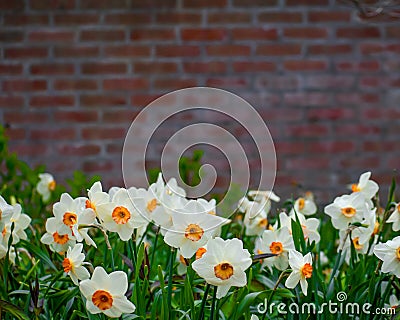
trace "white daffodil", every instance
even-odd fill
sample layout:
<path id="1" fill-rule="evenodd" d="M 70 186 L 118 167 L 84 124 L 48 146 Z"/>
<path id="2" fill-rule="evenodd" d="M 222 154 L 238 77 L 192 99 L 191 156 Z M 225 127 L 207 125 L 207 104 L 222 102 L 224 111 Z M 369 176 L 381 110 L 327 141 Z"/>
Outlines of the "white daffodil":
<path id="1" fill-rule="evenodd" d="M 376 256 L 383 262 L 381 269 L 382 273 L 390 273 L 394 275 L 399 278 L 400 276 L 400 236 L 398 236 L 391 240 L 390 240 L 385 243 L 380 243 L 376 245 L 373 251 Z"/>
<path id="2" fill-rule="evenodd" d="M 316 213 L 317 209 L 317 207 L 315 203 L 312 199 L 305 197 L 301 197 L 295 200 L 294 207 L 292 210 L 299 214 L 306 216 L 312 215 Z M 291 212 L 290 216 L 293 213 Z"/>
<path id="3" fill-rule="evenodd" d="M 90 275 L 88 271 L 82 264 L 86 256 L 82 253 L 83 245 L 81 244 L 76 244 L 73 248 L 69 247 L 67 251 L 66 257 L 64 259 L 62 263 L 63 268 L 65 273 L 67 273 L 71 278 L 74 284 L 78 286 L 78 280 L 82 280 L 89 279 Z"/>
<path id="4" fill-rule="evenodd" d="M 295 250 L 291 250 L 289 253 L 289 264 L 292 270 L 291 274 L 288 277 L 284 285 L 288 288 L 294 288 L 300 282 L 301 289 L 304 295 L 307 295 L 307 291 L 308 287 L 307 279 L 311 278 L 313 270 L 312 263 L 312 258 L 311 253 L 308 253 L 304 256 L 299 252 Z"/>
<path id="5" fill-rule="evenodd" d="M 313 242 L 318 243 L 320 240 L 320 235 L 318 229 L 320 222 L 317 218 L 310 218 L 306 219 L 304 215 L 300 214 L 297 214 L 303 233 L 305 241 Z M 285 226 L 289 229 L 289 233 L 292 234 L 292 220 L 297 221 L 296 216 L 293 211 L 291 216 L 289 216 L 284 212 L 280 212 L 279 217 L 280 223 L 282 227 Z"/>
<path id="6" fill-rule="evenodd" d="M 5 225 L 9 224 L 10 219 L 13 214 L 14 210 L 13 206 L 8 204 L 3 197 L 0 196 L 0 231 L 2 231 L 5 226 Z"/>
<path id="7" fill-rule="evenodd" d="M 218 215 L 216 211 L 216 200 L 214 199 L 210 199 L 212 200 L 208 201 L 202 198 L 199 198 L 195 201 L 197 201 L 198 205 L 204 208 L 204 213 L 210 214 L 220 220 L 220 222 L 219 226 L 215 228 L 212 237 L 215 237 L 220 236 L 222 226 L 228 224 L 232 221 L 229 219 L 227 219 Z"/>
<path id="8" fill-rule="evenodd" d="M 259 236 L 265 231 L 268 226 L 267 211 L 265 210 L 266 206 L 265 202 L 261 203 L 253 201 L 250 201 L 246 199 L 242 202 L 246 203 L 244 209 L 245 207 L 245 214 L 243 222 L 246 228 L 244 233 L 249 236 L 255 236 L 253 235 Z"/>
<path id="9" fill-rule="evenodd" d="M 142 216 L 136 209 L 133 204 L 132 200 L 126 189 L 122 188 L 113 196 L 113 202 L 108 203 L 97 207 L 97 212 L 102 224 L 108 231 L 117 232 L 122 241 L 128 241 L 132 236 L 134 229 L 142 228 L 147 226 L 149 221 Z"/>
<path id="10" fill-rule="evenodd" d="M 251 316 L 250 320 L 259 320 L 259 317 L 256 315 L 251 315 Z"/>
<path id="11" fill-rule="evenodd" d="M 101 267 L 96 267 L 91 278 L 80 282 L 79 287 L 82 294 L 86 299 L 86 309 L 92 314 L 104 313 L 107 316 L 113 318 L 117 318 L 124 314 L 131 314 L 136 310 L 135 305 L 126 298 L 125 294 L 128 288 L 128 284 L 127 275 L 122 271 L 116 271 L 109 274 Z"/>
<path id="12" fill-rule="evenodd" d="M 199 205 L 196 201 L 192 200 L 184 208 L 177 212 L 172 217 L 173 223 L 170 229 L 166 233 L 164 239 L 165 242 L 172 247 L 179 248 L 183 257 L 186 258 L 191 258 L 200 247 L 204 246 L 213 235 L 216 229 L 221 223 L 219 217 L 205 213 L 197 213 Z"/>
<path id="13" fill-rule="evenodd" d="M 86 202 L 86 198 L 81 197 L 74 199 L 67 193 L 63 193 L 61 196 L 60 201 L 54 204 L 53 209 L 53 213 L 56 220 L 55 221 L 57 224 L 57 231 L 61 234 L 68 234 L 72 235 L 72 230 L 74 225 L 77 224 L 79 225 L 78 220 L 78 216 L 82 213 L 85 208 Z"/>
<path id="14" fill-rule="evenodd" d="M 101 205 L 106 204 L 110 202 L 110 195 L 107 193 L 103 191 L 101 182 L 97 180 L 88 191 L 88 198 L 85 202 L 85 208 L 90 209 L 92 209 L 95 213 L 97 216 L 97 207 Z"/>
<path id="15" fill-rule="evenodd" d="M 26 240 L 27 236 L 24 230 L 28 227 L 31 221 L 31 218 L 27 215 L 23 213 L 22 212 L 22 208 L 20 204 L 16 204 L 12 206 L 13 208 L 13 213 L 9 221 L 9 225 L 4 226 L 3 232 L 9 233 L 11 230 L 11 225 L 13 222 L 14 226 L 14 227 L 12 235 L 13 238 L 12 243 L 13 245 L 17 243 L 22 239 L 22 240 Z"/>
<path id="16" fill-rule="evenodd" d="M 391 295 L 389 298 L 389 305 L 385 304 L 386 309 L 387 308 L 391 308 L 396 309 L 400 306 L 400 301 L 395 295 Z"/>
<path id="17" fill-rule="evenodd" d="M 378 192 L 379 188 L 378 184 L 374 181 L 370 180 L 371 174 L 371 172 L 365 172 L 360 176 L 359 181 L 360 182 L 350 185 L 351 190 L 355 193 L 359 192 L 361 194 L 365 197 L 364 198 L 369 200 L 373 198 L 377 192 Z"/>
<path id="18" fill-rule="evenodd" d="M 271 200 L 275 202 L 279 202 L 280 201 L 280 197 L 279 197 L 272 191 L 271 191 L 250 190 L 247 195 L 251 198 L 254 200 L 252 201 L 259 203 L 262 208 L 262 210 L 266 212 L 268 214 L 271 208 Z M 253 209 L 249 211 L 247 209 L 247 213 L 249 213 L 249 218 L 251 219 L 255 217 L 255 215 L 259 214 L 261 211 L 257 211 L 255 207 Z"/>
<path id="19" fill-rule="evenodd" d="M 217 287 L 217 299 L 224 297 L 232 286 L 241 287 L 246 286 L 247 280 L 245 270 L 251 266 L 252 262 L 249 251 L 243 248 L 242 240 L 236 239 L 225 240 L 218 238 L 208 240 L 206 252 L 198 259 L 191 264 L 196 273 L 208 283 Z"/>
<path id="20" fill-rule="evenodd" d="M 274 231 L 268 230 L 264 231 L 261 238 L 257 238 L 255 245 L 255 254 L 259 254 L 268 253 L 276 254 L 276 256 L 269 258 L 263 260 L 263 266 L 268 267 L 271 271 L 273 265 L 279 270 L 285 270 L 288 266 L 288 252 L 295 249 L 293 239 L 287 227 L 283 227 L 279 229 Z"/>
<path id="21" fill-rule="evenodd" d="M 39 174 L 39 181 L 36 187 L 38 193 L 42 196 L 43 202 L 48 202 L 50 198 L 51 194 L 55 189 L 56 185 L 56 182 L 54 178 L 51 174 L 47 173 L 42 173 L 44 174 Z"/>
<path id="22" fill-rule="evenodd" d="M 368 210 L 367 204 L 363 195 L 359 193 L 353 193 L 350 195 L 345 195 L 335 198 L 334 202 L 326 206 L 324 210 L 326 214 L 330 216 L 332 220 L 332 225 L 337 229 L 341 230 L 347 228 L 349 224 L 356 222 L 361 222 L 364 218 L 365 214 Z"/>
<path id="23" fill-rule="evenodd" d="M 398 203 L 397 203 L 393 212 L 390 216 L 386 222 L 390 223 L 394 223 L 392 225 L 392 230 L 396 232 L 400 230 L 400 202 Z"/>
<path id="24" fill-rule="evenodd" d="M 46 220 L 46 233 L 41 237 L 41 242 L 49 246 L 52 251 L 60 253 L 60 254 L 66 252 L 69 247 L 74 247 L 76 243 L 76 239 L 71 233 L 67 233 L 63 234 L 58 231 L 58 225 L 57 218 L 53 217 Z"/>

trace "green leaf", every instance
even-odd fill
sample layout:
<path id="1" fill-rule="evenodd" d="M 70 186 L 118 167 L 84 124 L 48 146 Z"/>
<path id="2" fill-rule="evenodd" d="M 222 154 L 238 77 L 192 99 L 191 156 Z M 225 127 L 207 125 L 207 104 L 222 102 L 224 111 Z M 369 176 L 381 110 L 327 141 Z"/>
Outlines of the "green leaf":
<path id="1" fill-rule="evenodd" d="M 24 320 L 30 320 L 30 318 L 18 307 L 11 303 L 4 300 L 0 300 L 0 310 L 9 313 L 17 319 Z"/>
<path id="2" fill-rule="evenodd" d="M 51 268 L 56 271 L 58 271 L 58 270 L 47 254 L 47 252 L 33 244 L 25 240 L 21 240 L 20 242 L 22 246 L 26 248 L 29 252 L 33 253 L 34 255 L 38 257 L 44 262 Z"/>

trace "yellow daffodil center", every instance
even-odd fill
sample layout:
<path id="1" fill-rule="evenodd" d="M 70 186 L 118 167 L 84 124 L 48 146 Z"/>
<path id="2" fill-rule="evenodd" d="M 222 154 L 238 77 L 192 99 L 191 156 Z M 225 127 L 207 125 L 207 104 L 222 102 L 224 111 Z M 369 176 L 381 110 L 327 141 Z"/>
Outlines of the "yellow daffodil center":
<path id="1" fill-rule="evenodd" d="M 352 207 L 344 207 L 346 208 L 342 208 L 341 211 L 343 215 L 349 218 L 353 217 L 356 213 L 356 209 Z"/>
<path id="2" fill-rule="evenodd" d="M 226 280 L 230 278 L 233 274 L 233 267 L 230 263 L 226 262 L 224 262 L 214 266 L 214 270 L 215 276 L 222 280 Z"/>
<path id="3" fill-rule="evenodd" d="M 55 232 L 54 234 L 53 232 L 53 236 L 54 242 L 55 242 L 62 245 L 68 242 L 69 238 L 67 234 L 61 235 L 57 232 Z"/>
<path id="4" fill-rule="evenodd" d="M 5 226 L 2 231 L 2 236 L 5 237 L 7 230 Z"/>
<path id="5" fill-rule="evenodd" d="M 85 206 L 87 209 L 90 208 L 94 210 L 95 211 L 96 211 L 96 207 L 93 202 L 89 201 L 91 200 L 86 200 Z"/>
<path id="6" fill-rule="evenodd" d="M 77 220 L 77 215 L 75 213 L 69 212 L 65 212 L 63 216 L 63 223 L 68 226 L 71 227 L 75 224 L 76 224 Z"/>
<path id="7" fill-rule="evenodd" d="M 268 224 L 268 220 L 265 218 L 264 218 L 260 220 L 258 224 L 260 227 L 265 228 L 266 228 Z"/>
<path id="8" fill-rule="evenodd" d="M 181 254 L 179 257 L 180 262 L 184 265 L 187 266 L 187 264 L 185 259 Z"/>
<path id="9" fill-rule="evenodd" d="M 187 228 L 185 230 L 185 237 L 190 240 L 193 241 L 197 241 L 201 239 L 204 233 L 204 231 L 199 225 L 195 224 L 189 224 Z"/>
<path id="10" fill-rule="evenodd" d="M 283 246 L 281 242 L 272 242 L 269 248 L 270 248 L 271 253 L 275 254 L 279 254 L 278 255 L 282 253 L 283 251 Z"/>
<path id="11" fill-rule="evenodd" d="M 399 214 L 400 212 L 400 202 L 397 206 L 397 210 Z M 0 217 L 1 219 L 1 214 Z"/>
<path id="12" fill-rule="evenodd" d="M 299 198 L 298 201 L 298 207 L 301 212 L 304 208 L 305 206 L 305 199 L 303 198 Z"/>
<path id="13" fill-rule="evenodd" d="M 112 219 L 118 224 L 126 224 L 130 218 L 131 216 L 131 215 L 128 209 L 122 206 L 118 206 L 113 210 L 112 215 Z"/>
<path id="14" fill-rule="evenodd" d="M 302 276 L 305 278 L 311 278 L 312 274 L 313 268 L 310 263 L 305 263 L 307 264 L 304 264 L 300 271 Z"/>
<path id="15" fill-rule="evenodd" d="M 215 215 L 216 215 L 216 212 L 215 211 L 211 211 L 209 212 L 208 213 L 208 214 Z"/>
<path id="16" fill-rule="evenodd" d="M 380 225 L 378 221 L 375 221 L 373 234 L 371 235 L 375 235 L 378 234 Z"/>
<path id="17" fill-rule="evenodd" d="M 103 311 L 111 308 L 113 304 L 113 299 L 110 293 L 106 291 L 102 290 L 98 290 L 94 292 L 92 296 L 92 300 L 93 304 L 101 310 Z"/>
<path id="18" fill-rule="evenodd" d="M 50 191 L 54 191 L 56 186 L 56 181 L 52 180 L 54 181 L 52 181 L 48 184 L 48 188 Z"/>
<path id="19" fill-rule="evenodd" d="M 357 192 L 361 191 L 361 190 L 358 185 L 359 184 L 352 184 L 351 186 L 352 192 Z"/>
<path id="20" fill-rule="evenodd" d="M 363 247 L 364 246 L 359 243 L 359 237 L 357 237 L 352 240 L 352 241 L 355 249 L 357 250 L 361 250 Z"/>
<path id="21" fill-rule="evenodd" d="M 64 267 L 64 272 L 68 273 L 69 272 L 72 270 L 72 264 L 69 258 L 65 258 L 62 263 L 63 269 Z"/>
<path id="22" fill-rule="evenodd" d="M 398 247 L 396 251 L 396 255 L 398 260 L 400 260 L 400 247 Z"/>
<path id="23" fill-rule="evenodd" d="M 202 247 L 203 248 L 199 248 L 196 252 L 196 255 L 195 256 L 196 260 L 200 259 L 204 254 L 204 252 L 205 254 L 207 250 L 206 249 Z"/>
<path id="24" fill-rule="evenodd" d="M 150 212 L 154 211 L 157 205 L 157 201 L 155 198 L 151 200 L 147 203 L 147 210 Z"/>

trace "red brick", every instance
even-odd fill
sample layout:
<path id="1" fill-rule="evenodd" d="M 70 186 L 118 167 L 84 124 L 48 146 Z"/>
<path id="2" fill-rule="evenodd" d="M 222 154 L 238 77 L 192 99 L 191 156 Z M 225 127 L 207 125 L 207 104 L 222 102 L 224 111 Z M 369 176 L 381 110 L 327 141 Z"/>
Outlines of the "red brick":
<path id="1" fill-rule="evenodd" d="M 72 64 L 60 64 L 62 63 L 57 64 L 53 63 L 54 64 L 34 64 L 30 66 L 30 73 L 33 75 L 70 75 L 74 73 L 74 65 Z"/>
<path id="2" fill-rule="evenodd" d="M 286 154 L 290 155 L 300 154 L 304 152 L 305 148 L 305 147 L 304 143 L 300 142 L 275 142 L 276 153 L 280 155 Z"/>
<path id="3" fill-rule="evenodd" d="M 353 142 L 349 141 L 324 141 L 322 142 L 309 142 L 306 144 L 307 148 L 307 153 L 325 154 L 327 153 L 329 154 L 346 153 L 355 151 L 355 146 Z"/>
<path id="4" fill-rule="evenodd" d="M 364 54 L 378 53 L 382 52 L 386 50 L 386 46 L 380 43 L 364 43 L 364 42 L 359 45 L 361 53 Z"/>
<path id="5" fill-rule="evenodd" d="M 35 129 L 31 130 L 30 137 L 33 140 L 65 140 L 75 139 L 76 137 L 76 133 L 74 129 L 75 128 L 68 127 L 70 128 L 52 129 Z"/>
<path id="6" fill-rule="evenodd" d="M 289 71 L 317 71 L 326 70 L 327 68 L 327 62 L 325 61 L 311 60 L 289 60 L 284 62 L 284 68 Z"/>
<path id="7" fill-rule="evenodd" d="M 0 75 L 17 75 L 22 73 L 23 69 L 23 68 L 22 64 L 0 64 Z"/>
<path id="8" fill-rule="evenodd" d="M 7 0 L 0 0 L 0 10 L 17 10 L 24 9 L 25 5 L 23 0 L 15 0 L 11 1 Z"/>
<path id="9" fill-rule="evenodd" d="M 399 39 L 400 37 L 400 27 L 398 26 L 389 26 L 387 27 L 386 28 L 386 33 L 387 37 L 392 38 Z"/>
<path id="10" fill-rule="evenodd" d="M 352 168 L 359 170 L 359 168 L 374 168 L 379 166 L 380 162 L 380 157 L 377 156 L 367 157 L 364 155 L 355 155 L 357 156 L 347 157 L 340 161 L 339 163 L 342 167 L 347 169 Z"/>
<path id="11" fill-rule="evenodd" d="M 207 18 L 208 24 L 238 24 L 243 23 L 247 24 L 250 23 L 252 18 L 250 13 L 240 12 L 209 12 Z"/>
<path id="12" fill-rule="evenodd" d="M 311 27 L 298 27 L 294 28 L 285 28 L 283 31 L 284 36 L 290 38 L 302 38 L 313 39 L 326 38 L 327 36 L 327 31 L 326 29 Z"/>
<path id="13" fill-rule="evenodd" d="M 37 91 L 46 90 L 47 88 L 47 82 L 44 80 L 5 80 L 7 81 L 3 81 L 3 90 L 6 91 Z"/>
<path id="14" fill-rule="evenodd" d="M 318 137 L 327 135 L 329 133 L 329 129 L 326 125 L 312 124 L 309 124 L 305 125 L 293 125 L 288 127 L 286 131 L 289 135 L 297 137 Z"/>
<path id="15" fill-rule="evenodd" d="M 83 139 L 93 140 L 97 140 L 114 139 L 123 138 L 125 134 L 125 129 L 123 128 L 117 128 L 113 127 L 109 128 L 102 127 L 104 128 L 92 127 L 85 127 L 87 128 L 83 128 L 81 133 Z"/>
<path id="16" fill-rule="evenodd" d="M 339 38 L 379 38 L 381 34 L 379 29 L 376 27 L 347 27 L 345 28 L 338 28 L 336 32 L 336 37 Z"/>
<path id="17" fill-rule="evenodd" d="M 245 7 L 251 7 L 256 6 L 260 7 L 275 6 L 278 4 L 278 0 L 233 0 L 233 4 L 234 6 Z"/>
<path id="18" fill-rule="evenodd" d="M 221 41 L 225 39 L 226 37 L 226 31 L 221 29 L 205 29 L 195 28 L 191 28 L 189 29 L 185 29 L 181 30 L 181 37 L 183 41 Z"/>
<path id="19" fill-rule="evenodd" d="M 269 44 L 267 45 L 258 45 L 257 48 L 256 53 L 257 55 L 274 56 L 295 55 L 299 55 L 301 52 L 301 45 L 299 44 Z"/>
<path id="20" fill-rule="evenodd" d="M 81 65 L 81 69 L 83 74 L 122 74 L 127 72 L 127 65 L 123 63 L 113 63 L 109 62 L 111 63 L 84 63 Z"/>
<path id="21" fill-rule="evenodd" d="M 183 2 L 183 6 L 187 8 L 208 8 L 217 7 L 221 8 L 226 6 L 227 4 L 227 0 L 186 0 Z"/>
<path id="22" fill-rule="evenodd" d="M 177 79 L 165 78 L 163 79 L 155 79 L 154 83 L 154 87 L 160 89 L 166 89 L 175 90 L 189 87 L 193 87 L 197 85 L 197 81 L 194 79 Z"/>
<path id="23" fill-rule="evenodd" d="M 54 114 L 54 119 L 59 122 L 61 123 L 66 122 L 80 123 L 95 122 L 98 120 L 98 113 L 94 111 L 56 111 Z"/>
<path id="24" fill-rule="evenodd" d="M 70 31 L 57 31 L 44 30 L 40 31 L 33 31 L 28 34 L 28 40 L 32 42 L 72 42 L 74 39 L 74 32 Z"/>
<path id="25" fill-rule="evenodd" d="M 327 5 L 329 4 L 329 0 L 286 0 L 286 5 L 291 6 L 321 6 Z"/>
<path id="26" fill-rule="evenodd" d="M 178 6 L 177 1 L 179 0 L 131 0 L 131 7 L 134 8 L 141 8 L 146 9 L 157 8 L 174 9 Z"/>
<path id="27" fill-rule="evenodd" d="M 94 57 L 98 55 L 99 53 L 99 47 L 91 46 L 56 46 L 54 49 L 54 53 L 55 57 L 64 58 L 69 58 L 88 57 Z"/>
<path id="28" fill-rule="evenodd" d="M 29 105 L 33 107 L 48 107 L 67 106 L 73 106 L 74 104 L 74 96 L 32 96 L 29 101 Z"/>
<path id="29" fill-rule="evenodd" d="M 268 122 L 277 121 L 294 122 L 302 121 L 303 119 L 303 111 L 296 108 L 290 108 L 289 110 L 285 108 L 278 109 L 278 108 L 264 108 L 259 111 L 259 112 L 263 119 L 267 121 Z"/>
<path id="30" fill-rule="evenodd" d="M 150 23 L 151 21 L 151 15 L 146 13 L 135 13 L 129 12 L 131 13 L 111 13 L 105 16 L 105 24 L 110 25 L 145 25 Z"/>
<path id="31" fill-rule="evenodd" d="M 276 29 L 272 29 L 252 28 L 235 28 L 237 29 L 232 29 L 232 38 L 235 40 L 277 40 L 278 35 Z"/>
<path id="32" fill-rule="evenodd" d="M 8 137 L 11 141 L 20 140 L 25 140 L 26 138 L 26 130 L 23 128 L 6 128 L 5 131 L 5 136 Z"/>
<path id="33" fill-rule="evenodd" d="M 43 145 L 37 144 L 31 145 L 24 143 L 25 144 L 17 145 L 11 145 L 10 147 L 10 151 L 18 154 L 18 156 L 23 157 L 27 156 L 38 157 L 38 156 L 43 157 L 46 153 L 48 149 L 48 145 Z"/>
<path id="34" fill-rule="evenodd" d="M 237 45 L 231 44 L 229 45 L 219 45 L 207 46 L 206 49 L 207 54 L 211 56 L 249 56 L 251 52 L 251 47 L 248 45 Z"/>
<path id="35" fill-rule="evenodd" d="M 65 13 L 61 14 L 56 14 L 54 17 L 54 22 L 56 25 L 60 25 L 71 26 L 75 27 L 78 25 L 84 25 L 97 24 L 99 21 L 100 15 L 96 14 L 87 14 L 89 13 L 81 14 L 70 14 Z"/>
<path id="36" fill-rule="evenodd" d="M 127 103 L 126 98 L 120 95 L 81 95 L 80 98 L 80 105 L 84 106 L 93 107 L 107 106 L 120 105 L 124 105 Z"/>
<path id="37" fill-rule="evenodd" d="M 49 17 L 46 15 L 41 15 L 43 14 L 37 15 L 33 14 L 29 13 L 31 14 L 8 14 L 4 15 L 4 25 L 15 26 L 36 25 L 47 25 L 49 22 Z M 11 2 L 7 0 L 6 0 L 2 0 L 5 1 Z"/>
<path id="38" fill-rule="evenodd" d="M 278 12 L 268 12 L 260 13 L 258 16 L 258 20 L 259 22 L 272 23 L 298 23 L 302 22 L 302 13 L 300 12 L 289 12 L 282 11 Z"/>
<path id="39" fill-rule="evenodd" d="M 377 61 L 362 61 L 357 63 L 345 62 L 339 62 L 336 64 L 336 68 L 341 71 L 351 71 L 364 72 L 368 72 L 379 71 L 380 69 L 380 63 Z"/>
<path id="40" fill-rule="evenodd" d="M 345 104 L 361 104 L 374 103 L 378 103 L 380 99 L 379 94 L 363 93 L 338 93 L 335 95 L 335 99 L 338 103 Z"/>
<path id="41" fill-rule="evenodd" d="M 349 22 L 351 19 L 351 13 L 348 9 L 348 11 L 333 11 L 329 10 L 331 11 L 314 11 L 308 12 L 308 21 L 313 22 L 323 22 L 321 23 L 330 22 Z"/>
<path id="42" fill-rule="evenodd" d="M 349 108 L 317 108 L 315 109 L 311 109 L 307 111 L 307 117 L 309 121 L 314 122 L 312 121 L 327 120 L 341 120 L 346 119 L 346 120 L 354 118 L 355 114 L 354 110 Z"/>
<path id="43" fill-rule="evenodd" d="M 1 30 L 0 33 L 0 42 L 4 42 L 8 43 L 13 42 L 21 42 L 23 39 L 23 32 L 21 31 L 17 31 Z"/>
<path id="44" fill-rule="evenodd" d="M 10 59 L 18 59 L 37 58 L 43 58 L 47 57 L 48 53 L 48 52 L 47 48 L 41 47 L 20 47 L 16 48 L 7 48 L 3 49 L 4 51 L 5 58 Z"/>
<path id="45" fill-rule="evenodd" d="M 31 9 L 38 10 L 47 10 L 60 9 L 58 10 L 74 9 L 75 7 L 75 0 L 31 0 L 29 1 L 30 7 Z"/>
<path id="46" fill-rule="evenodd" d="M 102 121 L 108 123 L 131 123 L 138 113 L 138 111 L 135 111 L 123 109 L 124 110 L 120 110 L 104 111 Z"/>
<path id="47" fill-rule="evenodd" d="M 198 46 L 184 45 L 160 45 L 156 46 L 156 55 L 162 57 L 189 57 L 198 56 L 200 53 L 200 49 Z"/>
<path id="48" fill-rule="evenodd" d="M 183 64 L 184 72 L 187 73 L 203 73 L 207 74 L 216 73 L 222 73 L 226 72 L 227 67 L 225 63 L 226 62 L 218 61 L 212 61 L 208 62 L 184 62 Z"/>
<path id="49" fill-rule="evenodd" d="M 65 79 L 65 80 L 58 79 L 54 81 L 54 88 L 57 90 L 69 90 L 73 91 L 78 90 L 95 90 L 98 88 L 97 81 L 95 80 L 84 79 L 70 80 Z"/>
<path id="50" fill-rule="evenodd" d="M 308 53 L 314 55 L 338 55 L 352 53 L 353 51 L 352 46 L 348 44 L 328 45 L 330 44 L 317 44 L 313 45 L 309 45 L 308 49 Z"/>
<path id="51" fill-rule="evenodd" d="M 131 96 L 130 103 L 133 106 L 140 107 L 144 107 L 159 97 L 161 95 L 153 94 L 135 94 Z"/>
<path id="52" fill-rule="evenodd" d="M 294 171 L 309 169 L 315 170 L 316 169 L 328 169 L 329 167 L 329 158 L 319 157 L 311 157 L 307 158 L 290 158 L 286 160 L 286 167 L 289 169 L 296 170 Z"/>
<path id="53" fill-rule="evenodd" d="M 103 81 L 103 89 L 106 90 L 129 90 L 127 91 L 134 90 L 143 90 L 148 89 L 149 85 L 147 79 L 141 78 L 128 78 L 124 79 L 118 78 L 116 79 L 107 79 Z"/>
<path id="54" fill-rule="evenodd" d="M 48 112 L 36 112 L 28 111 L 24 110 L 23 112 L 14 111 L 4 112 L 4 120 L 6 123 L 15 124 L 28 124 L 37 123 L 43 125 L 44 122 L 48 121 L 49 117 L 49 116 Z"/>
<path id="55" fill-rule="evenodd" d="M 21 107 L 24 105 L 24 101 L 23 97 L 19 96 L 0 96 L 0 108 L 14 108 Z"/>
<path id="56" fill-rule="evenodd" d="M 166 41 L 175 39 L 175 31 L 172 29 L 134 29 L 131 33 L 130 38 L 131 40 L 136 41 L 152 41 L 157 40 L 162 41 Z"/>
<path id="57" fill-rule="evenodd" d="M 270 76 L 258 78 L 256 82 L 256 88 L 261 88 L 264 90 L 270 90 L 289 91 L 298 89 L 300 85 L 300 81 L 299 81 L 298 77 L 292 76 L 288 74 L 287 74 L 283 76 L 276 76 L 270 77 Z"/>
<path id="58" fill-rule="evenodd" d="M 313 75 L 306 78 L 305 85 L 306 88 L 319 89 L 343 89 L 347 90 L 350 88 L 354 87 L 355 82 L 355 78 L 352 76 L 343 76 L 341 75 L 337 76 L 331 75 L 327 75 L 319 76 Z"/>
<path id="59" fill-rule="evenodd" d="M 156 13 L 156 23 L 163 24 L 181 25 L 186 24 L 200 24 L 201 22 L 201 14 L 197 13 L 175 12 L 169 12 L 167 13 Z"/>
<path id="60" fill-rule="evenodd" d="M 81 1 L 80 6 L 81 9 L 129 9 L 129 2 L 125 0 L 83 0 L 85 1 Z"/>
<path id="61" fill-rule="evenodd" d="M 80 40 L 83 41 L 93 41 L 110 42 L 121 41 L 125 39 L 125 31 L 123 30 L 82 30 L 80 34 Z"/>
<path id="62" fill-rule="evenodd" d="M 236 61 L 238 62 L 233 62 L 233 68 L 234 72 L 271 72 L 276 70 L 276 66 L 275 63 L 271 62 L 266 62 L 262 61 L 258 62 L 244 61 Z"/>
<path id="63" fill-rule="evenodd" d="M 63 145 L 58 143 L 57 146 L 57 151 L 59 155 L 66 156 L 82 157 L 86 156 L 99 155 L 101 150 L 100 146 L 92 144 L 78 145 L 70 145 L 72 144 Z"/>
<path id="64" fill-rule="evenodd" d="M 90 173 L 94 173 L 98 174 L 100 172 L 108 172 L 113 169 L 114 165 L 113 161 L 110 161 L 99 160 L 95 161 L 85 161 L 83 164 L 83 170 L 86 172 Z"/>
<path id="65" fill-rule="evenodd" d="M 160 74 L 165 74 L 176 73 L 178 70 L 178 65 L 174 62 L 135 62 L 133 66 L 133 67 L 135 73 L 148 74 L 153 74 L 151 73 Z"/>
<path id="66" fill-rule="evenodd" d="M 284 103 L 288 105 L 307 106 L 326 106 L 329 102 L 329 95 L 325 93 L 285 93 L 284 96 Z"/>
<path id="67" fill-rule="evenodd" d="M 110 57 L 125 57 L 129 58 L 138 57 L 145 57 L 150 56 L 150 47 L 148 46 L 140 46 L 136 45 L 134 46 L 128 45 L 124 45 L 122 46 L 115 46 L 105 47 L 104 50 L 105 56 Z"/>
<path id="68" fill-rule="evenodd" d="M 227 77 L 225 78 L 213 78 L 207 79 L 206 84 L 207 86 L 225 88 L 237 88 L 235 89 L 243 88 L 247 88 L 249 85 L 248 80 L 243 78 Z"/>

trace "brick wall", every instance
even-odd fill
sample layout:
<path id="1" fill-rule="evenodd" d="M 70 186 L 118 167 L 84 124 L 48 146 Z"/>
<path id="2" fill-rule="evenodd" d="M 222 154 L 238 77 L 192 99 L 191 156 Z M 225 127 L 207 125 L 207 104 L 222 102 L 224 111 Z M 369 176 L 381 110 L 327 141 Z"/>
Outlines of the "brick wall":
<path id="1" fill-rule="evenodd" d="M 367 21 L 359 18 L 354 8 L 341 5 L 333 0 L 39 0 L 1 0 L 0 120 L 7 126 L 11 149 L 33 164 L 44 162 L 59 180 L 69 176 L 74 169 L 81 169 L 90 174 L 101 173 L 108 185 L 121 182 L 120 155 L 124 136 L 133 118 L 152 99 L 172 90 L 192 86 L 210 86 L 227 89 L 245 98 L 259 110 L 269 127 L 276 143 L 278 158 L 277 192 L 286 197 L 296 190 L 294 185 L 299 184 L 316 192 L 321 202 L 341 192 L 338 186 L 351 182 L 364 170 L 373 170 L 375 179 L 387 186 L 394 168 L 399 168 L 400 144 L 400 21 L 383 15 Z M 154 149 L 150 156 L 150 166 L 157 163 L 157 154 L 162 138 L 154 140 Z M 196 113 L 178 119 L 179 125 L 196 120 Z M 171 122 L 162 136 L 175 130 L 176 123 Z M 237 127 L 234 131 L 239 137 L 245 133 Z M 248 156 L 256 163 L 252 152 Z"/>

